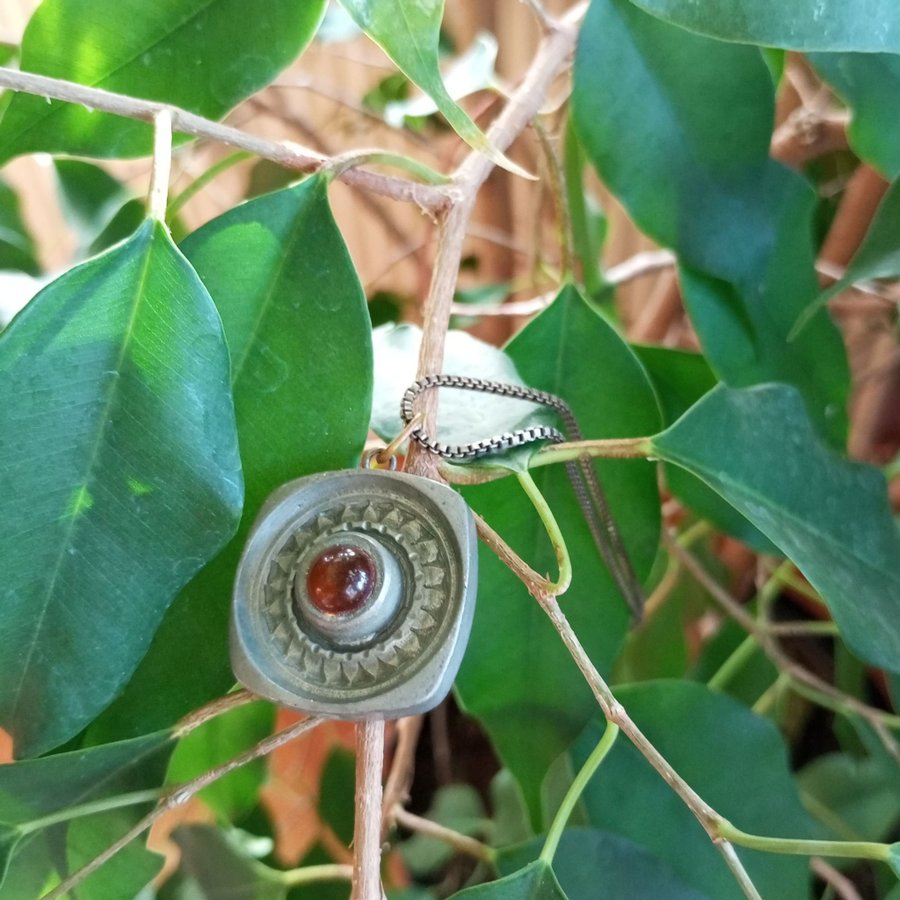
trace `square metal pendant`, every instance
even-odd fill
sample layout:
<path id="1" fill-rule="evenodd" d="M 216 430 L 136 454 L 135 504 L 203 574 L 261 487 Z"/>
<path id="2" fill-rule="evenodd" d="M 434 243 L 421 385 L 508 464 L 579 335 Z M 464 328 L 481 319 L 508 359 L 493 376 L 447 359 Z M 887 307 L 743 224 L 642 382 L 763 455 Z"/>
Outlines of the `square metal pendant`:
<path id="1" fill-rule="evenodd" d="M 422 712 L 436 706 L 447 694 L 459 668 L 471 628 L 477 583 L 477 536 L 472 513 L 459 495 L 442 484 L 416 476 L 380 470 L 358 469 L 313 475 L 283 485 L 266 501 L 251 531 L 238 568 L 234 592 L 230 640 L 232 666 L 239 681 L 252 692 L 283 705 L 313 713 L 341 719 L 394 718 Z"/>

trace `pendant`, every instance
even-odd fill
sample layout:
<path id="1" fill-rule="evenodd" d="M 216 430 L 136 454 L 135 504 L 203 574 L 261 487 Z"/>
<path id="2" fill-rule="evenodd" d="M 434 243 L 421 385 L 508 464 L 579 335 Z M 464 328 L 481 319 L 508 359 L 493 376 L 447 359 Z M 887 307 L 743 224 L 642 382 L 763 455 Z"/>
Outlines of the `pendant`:
<path id="1" fill-rule="evenodd" d="M 233 600 L 230 643 L 232 667 L 239 681 L 253 693 L 291 708 L 339 719 L 394 718 L 423 712 L 436 706 L 449 691 L 461 662 L 472 624 L 477 580 L 477 543 L 474 519 L 463 499 L 449 487 L 417 476 L 375 468 L 317 474 L 293 481 L 276 490 L 266 502 L 252 528 L 237 571 Z"/>

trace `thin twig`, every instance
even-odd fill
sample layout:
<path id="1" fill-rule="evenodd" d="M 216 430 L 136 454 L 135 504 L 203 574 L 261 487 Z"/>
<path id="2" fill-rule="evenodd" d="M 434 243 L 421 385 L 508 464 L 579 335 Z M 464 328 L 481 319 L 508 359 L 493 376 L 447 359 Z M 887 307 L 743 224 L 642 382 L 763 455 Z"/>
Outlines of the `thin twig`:
<path id="1" fill-rule="evenodd" d="M 673 267 L 677 261 L 673 252 L 666 250 L 640 252 L 616 265 L 609 268 L 604 274 L 604 281 L 609 285 L 618 286 L 659 271 Z M 551 304 L 559 292 L 555 290 L 529 299 L 506 303 L 477 305 L 462 303 L 453 303 L 451 310 L 453 314 L 473 317 L 506 316 L 527 316 L 540 312 Z"/>
<path id="2" fill-rule="evenodd" d="M 813 857 L 810 861 L 810 866 L 813 872 L 830 886 L 841 900 L 863 900 L 862 896 L 857 890 L 852 881 L 831 865 L 819 857 Z"/>
<path id="3" fill-rule="evenodd" d="M 177 739 L 185 736 L 212 719 L 239 707 L 262 699 L 243 688 L 215 700 L 190 713 L 178 722 L 173 729 L 172 736 Z"/>
<path id="4" fill-rule="evenodd" d="M 318 725 L 322 720 L 316 717 L 310 717 L 290 727 L 266 738 L 247 750 L 218 766 L 189 781 L 171 788 L 160 800 L 157 806 L 117 840 L 45 895 L 40 900 L 55 900 L 64 896 L 118 852 L 139 836 L 161 817 L 172 809 L 183 805 L 192 797 L 204 788 L 239 768 L 270 753 Z"/>
<path id="5" fill-rule="evenodd" d="M 721 850 L 726 863 L 746 896 L 750 900 L 763 900 L 742 864 L 733 845 L 726 841 L 721 846 Z"/>
<path id="6" fill-rule="evenodd" d="M 351 900 L 381 900 L 384 895 L 381 880 L 382 774 L 383 767 L 385 722 L 381 719 L 362 722 L 357 725 L 356 799 L 353 847 L 354 849 Z"/>
<path id="7" fill-rule="evenodd" d="M 169 104 L 141 99 L 46 76 L 0 67 L 0 87 L 72 103 L 120 116 L 150 122 L 164 109 L 171 114 L 173 131 L 205 138 L 243 149 L 290 169 L 306 172 L 314 172 L 329 166 L 330 158 L 290 141 L 271 141 L 210 120 Z M 435 211 L 442 209 L 447 203 L 447 192 L 442 186 L 423 184 L 351 167 L 339 175 L 342 180 L 395 200 L 412 202 L 424 210 Z"/>
<path id="8" fill-rule="evenodd" d="M 391 766 L 385 785 L 382 812 L 382 835 L 390 826 L 394 809 L 405 804 L 412 781 L 415 765 L 415 755 L 424 719 L 422 715 L 408 716 L 398 721 L 396 727 L 397 741 Z"/>
<path id="9" fill-rule="evenodd" d="M 458 851 L 479 860 L 492 864 L 496 857 L 496 851 L 489 846 L 469 836 L 460 833 L 432 821 L 416 815 L 409 812 L 398 804 L 393 807 L 391 814 L 398 824 L 410 831 L 436 838 L 452 847 Z"/>
<path id="10" fill-rule="evenodd" d="M 772 636 L 712 577 L 692 554 L 668 534 L 665 535 L 668 548 L 694 577 L 733 619 L 756 640 L 760 647 L 781 672 L 788 676 L 798 692 L 807 694 L 821 705 L 844 712 L 852 712 L 864 718 L 876 731 L 889 753 L 900 763 L 900 747 L 887 730 L 888 725 L 896 727 L 900 724 L 900 717 L 869 706 L 851 695 L 840 690 L 801 666 L 784 653 Z"/>

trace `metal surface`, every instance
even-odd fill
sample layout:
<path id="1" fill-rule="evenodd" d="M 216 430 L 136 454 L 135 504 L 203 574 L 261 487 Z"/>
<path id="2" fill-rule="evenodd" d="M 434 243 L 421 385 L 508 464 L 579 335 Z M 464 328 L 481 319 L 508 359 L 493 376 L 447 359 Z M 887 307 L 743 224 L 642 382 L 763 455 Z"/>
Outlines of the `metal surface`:
<path id="1" fill-rule="evenodd" d="M 278 489 L 264 505 L 252 529 L 237 572 L 231 624 L 231 660 L 237 679 L 252 692 L 292 708 L 344 719 L 399 717 L 431 709 L 447 694 L 457 673 L 471 627 L 477 582 L 477 550 L 474 520 L 463 499 L 448 487 L 417 476 L 379 470 L 349 470 L 301 478 Z M 368 553 L 376 560 L 376 586 L 360 610 L 336 616 L 317 609 L 306 594 L 306 572 L 323 548 L 347 544 Z"/>

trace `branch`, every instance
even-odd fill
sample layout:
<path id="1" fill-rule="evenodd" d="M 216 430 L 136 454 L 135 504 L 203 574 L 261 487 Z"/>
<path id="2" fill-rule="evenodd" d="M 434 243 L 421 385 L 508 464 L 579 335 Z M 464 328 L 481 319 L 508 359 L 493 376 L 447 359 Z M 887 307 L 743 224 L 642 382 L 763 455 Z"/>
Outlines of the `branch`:
<path id="1" fill-rule="evenodd" d="M 843 692 L 796 663 L 782 650 L 766 627 L 759 624 L 703 567 L 696 558 L 667 533 L 665 539 L 669 549 L 710 595 L 758 644 L 763 651 L 782 673 L 788 676 L 798 692 L 805 694 L 819 704 L 843 713 L 852 712 L 865 719 L 878 734 L 888 752 L 900 763 L 900 747 L 888 732 L 886 727 L 900 727 L 900 717 L 869 706 L 850 695 Z"/>
<path id="2" fill-rule="evenodd" d="M 474 858 L 490 864 L 494 864 L 498 852 L 493 848 L 471 837 L 452 830 L 440 824 L 408 812 L 398 804 L 392 808 L 392 816 L 403 827 L 410 831 L 429 836 L 448 844 L 456 850 Z"/>
<path id="3" fill-rule="evenodd" d="M 173 729 L 172 736 L 175 740 L 181 738 L 195 730 L 207 722 L 221 715 L 246 704 L 262 699 L 245 689 L 240 689 L 215 700 L 190 713 L 178 722 Z"/>
<path id="4" fill-rule="evenodd" d="M 318 725 L 322 720 L 316 717 L 310 717 L 280 732 L 270 736 L 228 761 L 183 784 L 174 787 L 168 791 L 153 810 L 141 819 L 120 838 L 41 898 L 41 900 L 56 900 L 63 897 L 133 840 L 139 836 L 165 814 L 176 807 L 184 805 L 190 798 L 209 785 L 241 767 L 268 754 Z M 214 716 L 210 715 L 203 722 Z"/>
<path id="5" fill-rule="evenodd" d="M 357 746 L 354 836 L 353 841 L 354 853 L 351 900 L 380 900 L 384 897 L 381 880 L 382 771 L 383 765 L 385 724 L 383 718 L 358 723 L 356 728 Z"/>
<path id="6" fill-rule="evenodd" d="M 440 216 L 438 230 L 439 243 L 428 296 L 423 309 L 424 325 L 417 372 L 419 378 L 442 370 L 445 344 L 467 224 L 473 210 L 478 190 L 493 169 L 494 163 L 481 153 L 472 151 L 460 165 L 446 190 L 450 205 Z M 497 150 L 503 153 L 540 110 L 552 82 L 567 63 L 574 49 L 578 23 L 586 10 L 586 4 L 578 4 L 542 42 L 533 63 L 503 110 L 487 131 L 487 138 Z M 437 475 L 430 451 L 414 443 L 407 458 L 407 471 L 433 477 Z M 426 431 L 435 433 L 437 402 L 436 392 L 428 392 L 421 397 L 419 409 L 423 412 Z"/>
<path id="7" fill-rule="evenodd" d="M 136 98 L 55 78 L 0 67 L 0 87 L 84 106 L 88 108 L 150 123 L 164 110 L 170 114 L 174 131 L 209 139 L 242 149 L 296 171 L 316 172 L 331 166 L 330 158 L 290 141 L 271 141 L 207 119 L 170 104 Z M 337 177 L 351 185 L 358 186 L 392 199 L 411 202 L 425 210 L 435 212 L 445 207 L 448 195 L 442 187 L 418 183 L 355 168 L 346 168 Z"/>

